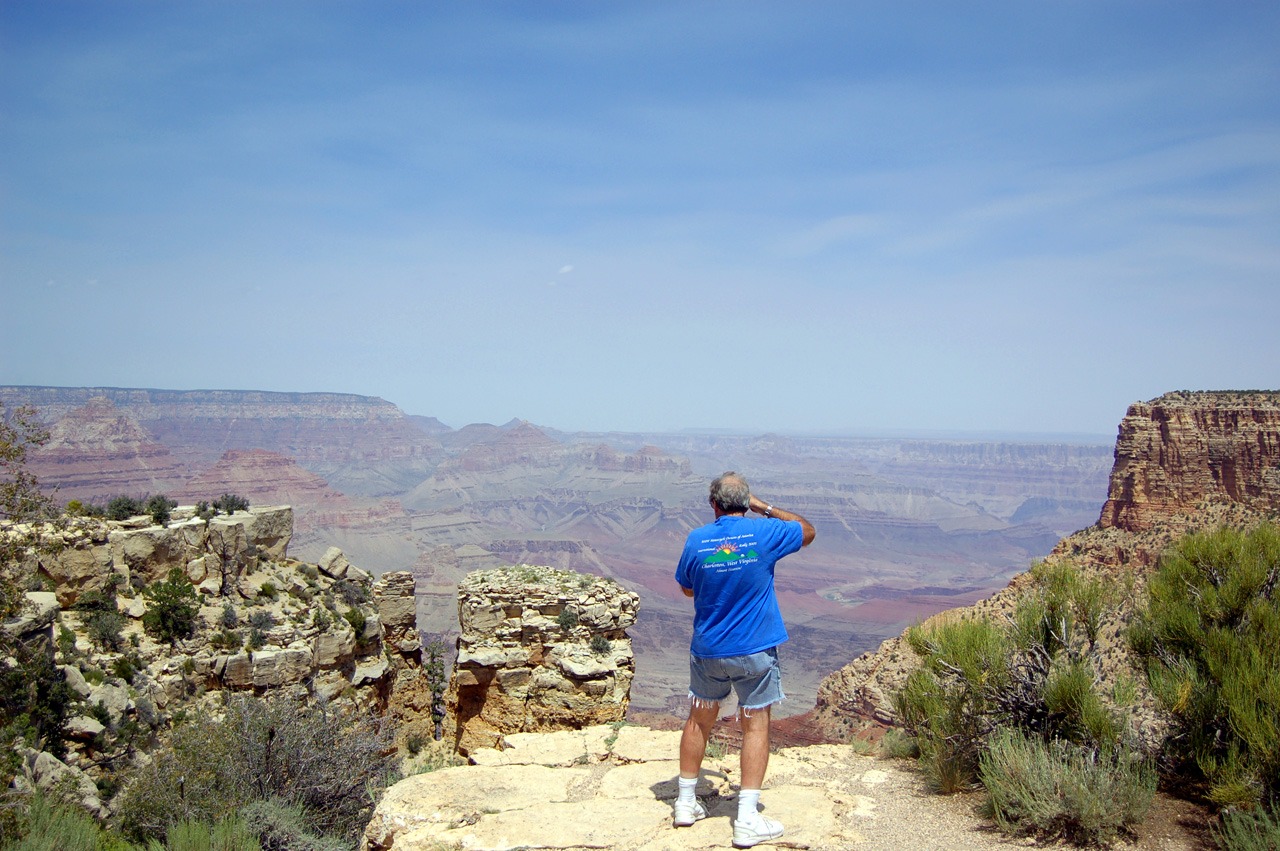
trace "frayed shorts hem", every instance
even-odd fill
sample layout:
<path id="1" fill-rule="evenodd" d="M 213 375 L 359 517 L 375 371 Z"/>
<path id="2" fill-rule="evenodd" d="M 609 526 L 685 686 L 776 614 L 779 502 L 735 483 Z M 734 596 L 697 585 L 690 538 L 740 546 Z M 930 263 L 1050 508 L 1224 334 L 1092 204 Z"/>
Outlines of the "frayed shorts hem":
<path id="1" fill-rule="evenodd" d="M 715 708 L 721 701 L 701 697 L 690 691 L 688 694 L 688 699 L 693 707 L 706 709 Z M 739 709 L 745 713 L 756 711 L 769 708 L 786 700 L 786 695 L 782 694 L 777 698 L 758 705 L 747 705 L 739 704 Z"/>

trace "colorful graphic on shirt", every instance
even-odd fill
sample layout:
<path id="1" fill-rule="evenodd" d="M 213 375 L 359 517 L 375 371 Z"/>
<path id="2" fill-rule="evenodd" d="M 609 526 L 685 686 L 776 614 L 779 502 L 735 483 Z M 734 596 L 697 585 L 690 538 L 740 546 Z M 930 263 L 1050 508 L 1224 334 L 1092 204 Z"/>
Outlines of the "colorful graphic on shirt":
<path id="1" fill-rule="evenodd" d="M 737 544 L 726 541 L 718 546 L 713 554 L 704 560 L 704 564 L 717 564 L 737 561 L 746 558 L 755 558 L 759 556 L 753 548 L 744 554 Z"/>

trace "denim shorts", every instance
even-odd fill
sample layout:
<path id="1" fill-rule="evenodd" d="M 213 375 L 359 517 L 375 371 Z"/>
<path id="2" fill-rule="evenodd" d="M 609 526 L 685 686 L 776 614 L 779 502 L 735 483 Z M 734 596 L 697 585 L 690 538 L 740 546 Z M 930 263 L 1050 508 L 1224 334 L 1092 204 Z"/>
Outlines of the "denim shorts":
<path id="1" fill-rule="evenodd" d="M 718 658 L 704 658 L 690 655 L 690 682 L 689 697 L 696 703 L 717 703 L 728 696 L 731 688 L 736 692 L 739 706 L 744 710 L 761 709 L 783 700 L 785 696 L 781 687 L 781 673 L 776 647 L 753 654 Z"/>

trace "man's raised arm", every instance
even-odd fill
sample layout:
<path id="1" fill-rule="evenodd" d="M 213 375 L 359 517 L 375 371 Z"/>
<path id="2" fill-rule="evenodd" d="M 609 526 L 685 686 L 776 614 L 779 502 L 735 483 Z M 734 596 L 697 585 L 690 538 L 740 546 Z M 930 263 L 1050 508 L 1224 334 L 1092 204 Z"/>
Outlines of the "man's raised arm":
<path id="1" fill-rule="evenodd" d="M 812 524 L 802 516 L 796 513 L 770 505 L 753 494 L 750 497 L 750 509 L 761 515 L 787 521 L 800 522 L 803 532 L 802 546 L 808 546 L 816 538 L 816 531 Z"/>

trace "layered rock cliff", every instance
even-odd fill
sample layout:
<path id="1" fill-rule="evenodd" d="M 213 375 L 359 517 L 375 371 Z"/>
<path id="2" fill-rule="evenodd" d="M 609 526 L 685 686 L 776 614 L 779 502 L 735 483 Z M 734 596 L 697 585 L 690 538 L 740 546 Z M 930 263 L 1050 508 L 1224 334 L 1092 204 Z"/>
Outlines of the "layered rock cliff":
<path id="1" fill-rule="evenodd" d="M 1238 505 L 1265 511 L 1280 507 L 1280 400 L 1275 393 L 1179 393 L 1132 405 L 1120 425 L 1108 495 L 1099 522 L 1102 527 L 1138 532 L 1175 517 L 1200 502 Z"/>
<path id="2" fill-rule="evenodd" d="M 1120 427 L 1108 497 L 1097 525 L 1062 539 L 1045 561 L 1069 560 L 1086 571 L 1120 580 L 1128 575 L 1140 595 L 1146 578 L 1162 552 L 1179 536 L 1191 530 L 1226 525 L 1247 528 L 1260 522 L 1274 522 L 1280 507 L 1280 392 L 1178 392 L 1131 406 Z M 919 662 L 902 637 L 895 637 L 822 680 L 814 713 L 793 723 L 815 736 L 841 739 L 868 723 L 890 725 L 897 722 L 891 698 Z M 1010 609 L 1027 584 L 1027 573 L 1016 577 L 1006 589 L 968 609 L 949 610 L 928 621 Z M 1119 636 L 1118 623 L 1110 624 L 1103 675 L 1129 669 L 1128 650 Z M 1150 716 L 1135 719 L 1140 732 L 1155 722 Z"/>
<path id="3" fill-rule="evenodd" d="M 625 720 L 635 665 L 626 629 L 635 622 L 640 597 L 611 580 L 547 567 L 523 565 L 471 573 L 458 587 L 459 638 L 458 652 L 447 698 L 446 736 L 461 753 L 498 744 L 504 734 L 572 729 Z"/>
<path id="4" fill-rule="evenodd" d="M 408 420 L 396 406 L 379 398 L 337 393 L 279 393 L 256 391 L 182 391 L 106 388 L 0 387 L 0 401 L 7 405 L 33 404 L 47 423 L 53 423 L 94 399 L 105 399 L 129 415 L 181 462 L 196 471 L 212 465 L 229 449 L 263 449 L 286 455 L 345 492 L 376 495 L 402 491 L 425 479 L 440 457 L 440 443 Z"/>

